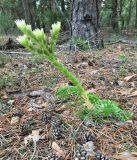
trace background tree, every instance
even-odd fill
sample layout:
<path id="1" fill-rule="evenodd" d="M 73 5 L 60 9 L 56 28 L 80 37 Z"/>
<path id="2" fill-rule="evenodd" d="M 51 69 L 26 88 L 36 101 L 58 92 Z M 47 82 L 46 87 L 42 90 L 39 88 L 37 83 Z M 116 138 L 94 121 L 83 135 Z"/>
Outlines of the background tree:
<path id="1" fill-rule="evenodd" d="M 24 12 L 24 16 L 27 23 L 30 24 L 31 24 L 31 25 L 34 30 L 36 26 L 35 21 L 36 23 L 35 14 L 35 7 L 34 6 L 36 2 L 35 0 L 22 0 L 22 4 Z"/>
<path id="2" fill-rule="evenodd" d="M 136 12 L 136 16 L 135 25 L 137 28 L 137 0 L 135 0 Z"/>
<path id="3" fill-rule="evenodd" d="M 118 6 L 118 0 L 112 0 L 111 4 L 112 2 L 111 10 L 112 8 L 112 11 L 111 22 L 113 30 L 117 30 L 118 28 L 118 10 L 117 12 Z"/>
<path id="4" fill-rule="evenodd" d="M 137 0 L 99 0 L 95 1 L 91 0 L 82 0 L 78 1 L 74 0 L 0 0 L 0 33 L 6 33 L 6 34 L 10 33 L 17 32 L 14 21 L 17 19 L 25 19 L 27 23 L 31 24 L 33 29 L 35 28 L 39 28 L 43 27 L 46 32 L 47 32 L 52 24 L 58 21 L 60 21 L 62 25 L 62 30 L 71 30 L 71 36 L 79 36 L 83 38 L 91 43 L 96 43 L 100 39 L 98 34 L 99 30 L 99 23 L 102 31 L 104 28 L 106 32 L 107 28 L 110 31 L 120 31 L 124 29 L 132 29 L 137 26 Z M 70 10 L 70 6 L 72 6 L 72 10 Z"/>
<path id="5" fill-rule="evenodd" d="M 79 37 L 89 42 L 90 44 L 98 46 L 99 42 L 99 8 L 100 2 L 99 0 L 93 1 L 95 0 L 83 0 L 79 1 L 75 0 L 72 0 L 71 5 L 72 5 L 71 10 L 71 36 L 75 37 Z"/>

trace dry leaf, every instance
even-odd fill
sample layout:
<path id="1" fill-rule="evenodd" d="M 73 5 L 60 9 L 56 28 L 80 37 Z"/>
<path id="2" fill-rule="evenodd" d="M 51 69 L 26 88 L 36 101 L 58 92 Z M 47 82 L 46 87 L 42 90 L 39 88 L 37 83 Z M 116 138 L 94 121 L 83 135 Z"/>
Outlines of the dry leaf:
<path id="1" fill-rule="evenodd" d="M 52 149 L 53 149 L 55 154 L 59 157 L 65 157 L 65 153 L 64 152 L 55 141 L 54 143 L 53 141 L 52 145 Z"/>
<path id="2" fill-rule="evenodd" d="M 132 81 L 137 78 L 137 74 L 133 74 L 135 75 L 128 76 L 123 79 L 127 82 Z"/>
<path id="3" fill-rule="evenodd" d="M 137 91 L 132 92 L 129 96 L 130 97 L 136 97 L 137 95 Z"/>
<path id="4" fill-rule="evenodd" d="M 31 107 L 26 110 L 29 112 L 31 112 L 35 110 L 33 107 Z"/>
<path id="5" fill-rule="evenodd" d="M 25 146 L 30 142 L 32 141 L 36 143 L 38 141 L 42 138 L 41 137 L 40 133 L 41 129 L 37 130 L 33 130 L 31 134 L 25 137 L 24 136 L 24 140 Z"/>
<path id="6" fill-rule="evenodd" d="M 19 124 L 20 118 L 17 116 L 13 117 L 12 118 L 10 123 L 12 124 L 10 125 L 14 125 Z"/>
<path id="7" fill-rule="evenodd" d="M 132 152 L 132 156 L 133 155 L 137 157 L 137 152 Z"/>
<path id="8" fill-rule="evenodd" d="M 0 158 L 1 158 L 6 155 L 7 156 L 10 152 L 5 149 L 0 149 Z"/>
<path id="9" fill-rule="evenodd" d="M 37 130 L 33 130 L 31 135 L 34 142 L 35 140 L 36 142 L 41 138 L 40 133 L 41 129 Z"/>
<path id="10" fill-rule="evenodd" d="M 94 154 L 91 154 L 87 155 L 87 160 L 95 160 L 95 155 Z"/>
<path id="11" fill-rule="evenodd" d="M 2 99 L 6 100 L 6 99 L 10 98 L 6 95 L 5 95 L 1 97 L 3 98 Z"/>
<path id="12" fill-rule="evenodd" d="M 121 153 L 117 155 L 112 156 L 117 160 L 137 160 L 137 156 L 129 152 L 130 151 L 126 151 Z"/>
<path id="13" fill-rule="evenodd" d="M 0 128 L 0 133 L 2 131 L 6 131 L 6 129 L 1 127 Z"/>
<path id="14" fill-rule="evenodd" d="M 129 88 L 131 89 L 123 90 L 119 90 L 118 93 L 120 93 L 122 95 L 130 95 L 132 93 L 133 89 L 134 88 Z"/>
<path id="15" fill-rule="evenodd" d="M 60 107 L 55 108 L 55 111 L 58 112 L 64 112 L 62 111 L 67 110 L 68 106 L 64 105 L 63 105 Z"/>
<path id="16" fill-rule="evenodd" d="M 47 102 L 43 102 L 41 105 L 41 108 L 48 108 L 48 103 Z"/>

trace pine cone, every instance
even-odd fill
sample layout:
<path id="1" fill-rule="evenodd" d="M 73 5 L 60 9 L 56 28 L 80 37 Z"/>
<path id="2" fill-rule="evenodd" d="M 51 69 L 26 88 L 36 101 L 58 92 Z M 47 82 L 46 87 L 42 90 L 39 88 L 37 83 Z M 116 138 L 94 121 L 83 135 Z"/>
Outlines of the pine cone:
<path id="1" fill-rule="evenodd" d="M 48 160 L 59 160 L 59 157 L 56 155 L 52 153 L 48 156 Z"/>
<path id="2" fill-rule="evenodd" d="M 32 129 L 30 125 L 28 123 L 24 123 L 20 125 L 21 133 L 23 135 L 29 135 L 27 134 L 31 133 Z"/>
<path id="3" fill-rule="evenodd" d="M 20 125 L 20 127 L 22 135 L 26 135 L 30 133 L 31 133 L 34 123 L 33 119 L 32 118 L 28 118 L 30 119 L 27 119 L 27 121 Z"/>
<path id="4" fill-rule="evenodd" d="M 87 158 L 87 153 L 82 146 L 80 147 L 76 150 L 75 156 L 75 160 L 86 160 Z"/>
<path id="5" fill-rule="evenodd" d="M 131 136 L 135 144 L 137 145 L 137 129 L 136 128 L 131 131 Z"/>
<path id="6" fill-rule="evenodd" d="M 98 150 L 95 156 L 95 160 L 111 160 L 106 156 L 104 155 L 99 151 Z"/>
<path id="7" fill-rule="evenodd" d="M 52 117 L 52 114 L 49 112 L 43 112 L 42 117 L 42 121 L 46 123 L 46 124 L 49 123 Z"/>
<path id="8" fill-rule="evenodd" d="M 52 133 L 55 138 L 58 139 L 62 138 L 61 131 L 61 130 L 60 126 L 56 125 L 52 127 Z"/>
<path id="9" fill-rule="evenodd" d="M 62 123 L 60 119 L 58 118 L 60 117 L 54 116 L 53 115 L 51 122 L 53 127 L 54 126 L 61 126 Z"/>
<path id="10" fill-rule="evenodd" d="M 95 141 L 95 135 L 93 133 L 89 132 L 87 134 L 86 132 L 82 138 L 84 143 L 86 143 L 90 141 L 93 141 L 91 142 Z"/>

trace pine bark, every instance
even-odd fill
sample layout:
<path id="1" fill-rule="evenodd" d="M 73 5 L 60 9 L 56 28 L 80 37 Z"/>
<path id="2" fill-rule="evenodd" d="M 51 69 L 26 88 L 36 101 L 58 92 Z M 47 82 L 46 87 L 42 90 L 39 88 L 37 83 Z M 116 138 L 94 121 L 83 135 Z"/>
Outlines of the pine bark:
<path id="1" fill-rule="evenodd" d="M 117 30 L 118 28 L 118 11 L 117 13 L 118 5 L 118 0 L 112 0 L 112 17 L 111 21 L 113 30 Z"/>
<path id="2" fill-rule="evenodd" d="M 74 37 L 79 37 L 87 41 L 92 45 L 99 47 L 99 14 L 100 0 L 72 0 L 71 3 L 71 36 Z"/>
<path id="3" fill-rule="evenodd" d="M 121 29 L 125 28 L 124 27 L 124 18 L 122 14 L 124 5 L 124 0 L 120 0 L 119 3 L 119 14 L 121 26 Z"/>
<path id="4" fill-rule="evenodd" d="M 36 28 L 35 27 L 35 15 L 34 11 L 33 0 L 22 0 L 22 4 L 24 12 L 24 14 L 26 22 L 32 26 L 32 29 Z"/>
<path id="5" fill-rule="evenodd" d="M 137 0 L 135 0 L 136 6 L 136 16 L 135 25 L 137 28 Z"/>

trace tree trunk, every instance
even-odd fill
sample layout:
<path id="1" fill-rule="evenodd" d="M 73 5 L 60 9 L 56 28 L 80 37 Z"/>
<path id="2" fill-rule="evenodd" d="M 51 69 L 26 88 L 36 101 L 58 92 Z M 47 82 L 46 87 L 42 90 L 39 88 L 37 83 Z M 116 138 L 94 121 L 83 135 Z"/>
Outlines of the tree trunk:
<path id="1" fill-rule="evenodd" d="M 24 11 L 25 19 L 28 24 L 31 24 L 33 30 L 35 27 L 35 22 L 34 13 L 33 0 L 22 0 L 22 4 Z"/>
<path id="2" fill-rule="evenodd" d="M 61 0 L 61 11 L 64 16 L 65 16 L 66 9 L 65 8 L 65 0 Z M 62 28 L 64 31 L 67 30 L 67 22 L 63 24 Z"/>
<path id="3" fill-rule="evenodd" d="M 48 3 L 44 0 L 40 0 L 39 10 L 40 14 L 39 12 L 40 16 L 40 25 L 44 30 L 45 32 L 46 30 L 45 17 L 45 12 L 47 8 L 46 9 L 47 5 L 46 3 Z M 49 4 L 51 1 L 53 0 L 49 1 Z"/>
<path id="4" fill-rule="evenodd" d="M 40 23 L 40 17 L 39 19 L 40 15 L 40 12 L 39 14 L 38 8 L 36 4 L 36 1 L 35 0 L 33 1 L 33 5 L 35 16 L 35 25 L 37 28 L 41 28 Z"/>
<path id="5" fill-rule="evenodd" d="M 61 0 L 61 9 L 64 14 L 65 11 L 65 1 L 63 0 Z"/>
<path id="6" fill-rule="evenodd" d="M 136 2 L 136 16 L 135 25 L 137 28 L 137 0 L 135 0 Z"/>
<path id="7" fill-rule="evenodd" d="M 122 30 L 124 27 L 124 18 L 122 14 L 124 5 L 124 0 L 120 0 L 119 5 L 119 12 L 120 22 L 121 26 L 120 24 Z"/>
<path id="8" fill-rule="evenodd" d="M 116 0 L 112 0 L 112 17 L 110 18 L 112 18 L 111 22 L 113 30 L 117 30 L 118 28 L 118 14 L 117 10 L 118 6 L 118 1 Z"/>
<path id="9" fill-rule="evenodd" d="M 100 0 L 72 0 L 71 3 L 71 36 L 75 37 L 79 37 L 86 41 L 93 46 L 96 46 L 97 48 L 101 47 L 98 45 L 100 44 L 99 39 L 99 12 Z"/>
<path id="10" fill-rule="evenodd" d="M 131 17 L 132 7 L 132 1 L 130 0 L 129 3 L 128 15 L 127 20 L 127 28 L 129 26 Z"/>

